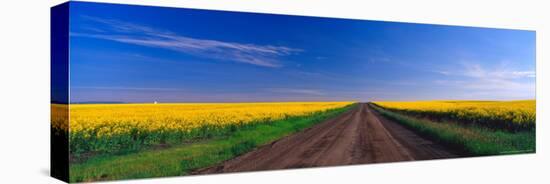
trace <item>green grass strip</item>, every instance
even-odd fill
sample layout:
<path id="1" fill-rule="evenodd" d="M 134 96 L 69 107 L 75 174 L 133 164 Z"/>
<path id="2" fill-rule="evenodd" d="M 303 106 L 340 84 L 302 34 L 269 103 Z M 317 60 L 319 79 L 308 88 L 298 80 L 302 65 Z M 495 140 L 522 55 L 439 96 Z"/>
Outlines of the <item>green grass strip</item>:
<path id="1" fill-rule="evenodd" d="M 449 122 L 435 122 L 427 120 L 418 119 L 387 110 L 373 104 L 369 104 L 382 115 L 403 125 L 415 131 L 420 134 L 445 145 L 452 147 L 466 154 L 466 156 L 475 156 L 498 155 L 524 153 L 535 153 L 536 141 L 535 131 L 512 132 L 497 130 L 492 130 L 479 126 L 472 125 L 468 126 Z"/>
<path id="2" fill-rule="evenodd" d="M 158 150 L 149 150 L 123 155 L 100 155 L 89 159 L 84 162 L 70 165 L 70 182 L 82 182 L 104 180 L 110 180 L 142 178 L 186 175 L 196 169 L 207 167 L 217 164 L 252 150 L 257 147 L 279 139 L 283 137 L 302 130 L 325 120 L 339 115 L 355 107 L 355 104 L 346 107 L 313 114 L 308 116 L 296 117 L 258 125 L 253 127 L 238 130 L 233 134 L 224 138 L 218 138 L 190 144 L 175 146 L 170 148 Z"/>

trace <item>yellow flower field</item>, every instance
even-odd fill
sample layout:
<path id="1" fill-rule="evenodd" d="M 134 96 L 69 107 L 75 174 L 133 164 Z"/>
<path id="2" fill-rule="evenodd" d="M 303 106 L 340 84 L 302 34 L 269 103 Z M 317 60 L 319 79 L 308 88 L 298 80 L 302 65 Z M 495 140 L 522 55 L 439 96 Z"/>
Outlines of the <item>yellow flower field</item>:
<path id="1" fill-rule="evenodd" d="M 54 133 L 61 133 L 57 131 L 67 132 L 68 127 L 68 105 L 64 104 L 51 104 L 50 109 L 51 107 L 51 120 L 52 128 L 57 132 Z"/>
<path id="2" fill-rule="evenodd" d="M 425 101 L 403 102 L 373 102 L 377 105 L 390 110 L 394 110 L 403 112 L 424 117 L 455 121 L 459 121 L 464 123 L 480 125 L 487 127 L 504 129 L 512 131 L 516 131 L 529 129 L 534 129 L 536 117 L 536 100 L 523 100 L 521 101 Z"/>
<path id="3" fill-rule="evenodd" d="M 197 138 L 209 137 L 213 135 L 225 134 L 233 129 L 257 123 L 272 122 L 290 117 L 305 116 L 332 109 L 346 107 L 354 102 L 285 102 L 281 103 L 184 103 L 162 104 L 70 104 L 70 122 L 69 135 L 71 152 L 102 151 L 116 150 L 120 147 L 125 147 L 139 143 L 144 145 Z"/>

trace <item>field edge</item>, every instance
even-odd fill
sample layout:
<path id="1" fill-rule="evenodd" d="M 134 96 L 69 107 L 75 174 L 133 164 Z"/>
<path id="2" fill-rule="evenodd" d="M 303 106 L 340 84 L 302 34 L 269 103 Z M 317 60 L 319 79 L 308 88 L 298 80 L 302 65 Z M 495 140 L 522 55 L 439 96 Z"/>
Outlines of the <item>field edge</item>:
<path id="1" fill-rule="evenodd" d="M 396 122 L 416 132 L 420 135 L 449 147 L 462 153 L 464 157 L 485 156 L 506 155 L 532 153 L 536 153 L 536 140 L 535 131 L 529 131 L 513 133 L 502 131 L 488 129 L 483 127 L 469 126 L 465 126 L 458 124 L 447 122 L 436 122 L 429 120 L 416 118 L 386 109 L 373 103 L 368 103 L 372 108 L 383 116 Z"/>
<path id="2" fill-rule="evenodd" d="M 355 103 L 341 108 L 333 109 L 307 116 L 291 118 L 258 125 L 254 127 L 238 131 L 229 137 L 219 138 L 197 143 L 176 146 L 161 150 L 145 150 L 140 152 L 123 155 L 103 155 L 92 158 L 84 162 L 80 163 L 71 164 L 70 169 L 70 182 L 104 181 L 108 180 L 131 179 L 171 176 L 177 176 L 188 175 L 195 170 L 215 165 L 245 153 L 261 146 L 280 139 L 291 134 L 301 131 L 326 120 L 335 117 L 356 107 L 358 103 Z"/>

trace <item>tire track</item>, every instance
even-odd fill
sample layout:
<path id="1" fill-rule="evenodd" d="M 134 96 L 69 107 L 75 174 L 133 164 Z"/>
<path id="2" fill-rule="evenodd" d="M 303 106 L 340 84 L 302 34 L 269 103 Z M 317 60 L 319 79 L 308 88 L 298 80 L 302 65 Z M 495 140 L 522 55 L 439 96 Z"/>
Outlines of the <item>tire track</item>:
<path id="1" fill-rule="evenodd" d="M 199 174 L 267 170 L 321 166 L 329 166 L 372 163 L 404 161 L 458 157 L 458 155 L 440 145 L 424 138 L 394 122 L 387 120 L 374 111 L 366 104 L 359 104 L 357 107 L 337 117 L 327 120 L 301 132 L 286 137 L 267 145 L 262 146 L 250 152 L 212 167 L 199 170 L 192 174 Z"/>

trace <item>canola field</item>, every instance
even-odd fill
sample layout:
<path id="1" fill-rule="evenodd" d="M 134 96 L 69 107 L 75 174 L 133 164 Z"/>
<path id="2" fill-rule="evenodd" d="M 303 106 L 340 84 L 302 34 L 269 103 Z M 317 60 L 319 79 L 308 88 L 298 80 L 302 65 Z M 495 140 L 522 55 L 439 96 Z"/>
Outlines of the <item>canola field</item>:
<path id="1" fill-rule="evenodd" d="M 54 132 L 52 133 L 60 133 L 67 132 L 68 128 L 68 105 L 64 104 L 51 104 L 50 108 L 51 110 L 51 127 Z"/>
<path id="2" fill-rule="evenodd" d="M 424 118 L 434 119 L 438 121 L 447 121 L 456 122 L 490 128 L 509 131 L 513 132 L 534 130 L 536 122 L 536 100 L 523 100 L 521 101 L 423 101 L 401 102 L 373 102 L 378 106 L 382 107 L 386 109 Z"/>
<path id="3" fill-rule="evenodd" d="M 116 152 L 122 150 L 135 150 L 148 145 L 157 145 L 195 141 L 208 138 L 227 135 L 236 130 L 260 123 L 269 123 L 280 119 L 313 115 L 317 113 L 345 107 L 354 103 L 352 102 L 284 102 L 280 103 L 184 103 L 162 104 L 70 104 L 69 141 L 71 154 L 77 154 L 89 152 Z M 54 127 L 67 128 L 63 125 L 53 125 Z M 52 106 L 52 112 L 56 107 Z"/>

